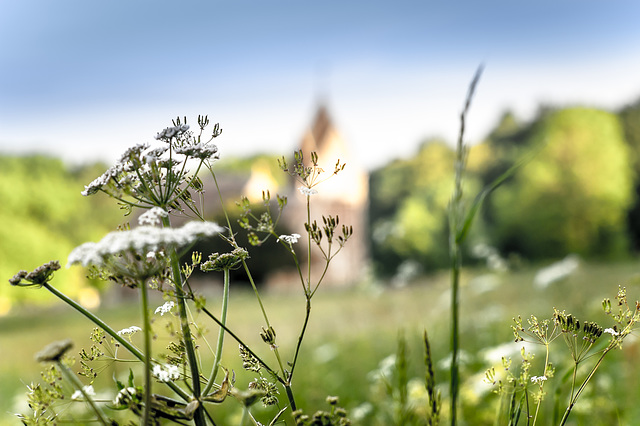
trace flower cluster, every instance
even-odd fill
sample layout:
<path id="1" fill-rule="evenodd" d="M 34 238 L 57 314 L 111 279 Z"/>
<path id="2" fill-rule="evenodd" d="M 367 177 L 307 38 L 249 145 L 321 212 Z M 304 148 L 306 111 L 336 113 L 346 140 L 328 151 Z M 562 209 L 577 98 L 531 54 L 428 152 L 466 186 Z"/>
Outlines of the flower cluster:
<path id="1" fill-rule="evenodd" d="M 28 287 L 31 286 L 41 286 L 52 278 L 54 271 L 60 269 L 60 263 L 57 261 L 51 261 L 42 265 L 30 272 L 23 270 L 20 271 L 12 277 L 9 281 L 11 285 Z"/>
<path id="2" fill-rule="evenodd" d="M 170 312 L 171 310 L 175 305 L 173 301 L 170 301 L 166 302 L 157 308 L 156 309 L 154 313 L 157 314 L 159 313 L 162 317 L 165 314 Z"/>
<path id="3" fill-rule="evenodd" d="M 290 235 L 280 235 L 276 242 L 282 241 L 291 245 L 297 243 L 301 235 L 296 233 L 294 233 Z"/>
<path id="4" fill-rule="evenodd" d="M 74 400 L 79 400 L 84 398 L 84 395 L 91 396 L 95 396 L 96 394 L 94 389 L 92 385 L 86 385 L 88 386 L 84 386 L 82 390 L 77 390 L 72 394 L 71 399 Z"/>
<path id="5" fill-rule="evenodd" d="M 238 268 L 241 262 L 249 257 L 247 250 L 237 247 L 229 253 L 225 253 L 221 254 L 217 253 L 210 254 L 208 260 L 200 265 L 202 272 L 230 270 Z"/>
<path id="6" fill-rule="evenodd" d="M 189 190 L 201 191 L 198 183 L 197 173 L 203 164 L 208 165 L 219 158 L 218 147 L 210 142 L 221 133 L 219 125 L 215 124 L 213 133 L 208 140 L 202 140 L 202 132 L 208 124 L 207 117 L 198 117 L 200 134 L 194 135 L 185 119 L 184 123 L 177 119 L 172 127 L 167 127 L 156 135 L 156 139 L 167 144 L 159 147 L 152 147 L 148 144 L 139 144 L 126 150 L 117 163 L 85 187 L 82 194 L 86 196 L 102 191 L 115 198 L 129 208 L 138 207 L 148 208 L 155 206 L 168 210 L 182 210 L 184 205 L 193 210 L 193 201 L 190 197 Z M 197 160 L 197 171 L 190 175 L 185 166 L 190 159 Z"/>
<path id="7" fill-rule="evenodd" d="M 176 380 L 180 378 L 180 373 L 178 367 L 174 365 L 168 365 L 164 366 L 158 365 L 154 365 L 152 373 L 157 379 L 162 382 L 168 382 Z"/>
<path id="8" fill-rule="evenodd" d="M 138 332 L 142 330 L 140 327 L 136 326 L 132 326 L 121 330 L 116 333 L 121 336 L 124 335 L 129 335 L 129 336 Z"/>
<path id="9" fill-rule="evenodd" d="M 157 226 L 161 224 L 163 219 L 164 218 L 168 217 L 168 213 L 163 209 L 159 207 L 154 207 L 149 210 L 141 215 L 138 219 L 138 224 L 142 226 L 146 225 L 151 226 Z"/>
<path id="10" fill-rule="evenodd" d="M 79 264 L 83 266 L 93 265 L 100 266 L 107 264 L 116 256 L 131 253 L 142 255 L 160 250 L 177 249 L 193 244 L 200 237 L 210 237 L 222 232 L 223 228 L 213 222 L 200 222 L 192 221 L 179 228 L 158 228 L 150 226 L 141 226 L 132 230 L 111 232 L 98 242 L 87 242 L 76 248 L 69 254 L 68 265 Z"/>

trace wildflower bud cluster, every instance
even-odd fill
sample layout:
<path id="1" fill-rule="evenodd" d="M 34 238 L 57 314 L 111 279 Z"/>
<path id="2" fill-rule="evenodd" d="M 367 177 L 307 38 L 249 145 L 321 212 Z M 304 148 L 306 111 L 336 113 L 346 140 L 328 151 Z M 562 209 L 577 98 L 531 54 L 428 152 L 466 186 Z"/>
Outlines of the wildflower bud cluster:
<path id="1" fill-rule="evenodd" d="M 32 286 L 41 286 L 45 283 L 51 280 L 54 272 L 60 269 L 60 265 L 59 261 L 51 261 L 38 267 L 30 272 L 23 270 L 20 271 L 12 277 L 9 281 L 11 285 L 27 287 Z"/>
<path id="2" fill-rule="evenodd" d="M 155 139 L 167 145 L 152 147 L 148 144 L 139 144 L 126 150 L 117 163 L 89 184 L 82 193 L 85 197 L 102 191 L 118 200 L 127 208 L 140 207 L 144 208 L 159 207 L 167 211 L 174 210 L 184 211 L 185 207 L 197 214 L 197 209 L 191 196 L 190 189 L 201 193 L 203 189 L 196 173 L 190 174 L 186 166 L 192 160 L 196 161 L 198 171 L 204 163 L 208 165 L 219 158 L 218 147 L 210 142 L 221 133 L 219 125 L 215 125 L 211 136 L 207 139 L 202 137 L 203 132 L 209 121 L 207 117 L 198 116 L 198 123 L 200 130 L 198 134 L 194 134 L 187 123 L 178 119 L 174 120 L 173 125 L 156 134 Z"/>
<path id="3" fill-rule="evenodd" d="M 201 264 L 200 267 L 203 272 L 216 271 L 231 270 L 239 268 L 241 262 L 249 257 L 247 250 L 243 248 L 237 247 L 232 252 L 220 254 L 218 253 L 214 253 L 209 256 L 208 260 Z"/>

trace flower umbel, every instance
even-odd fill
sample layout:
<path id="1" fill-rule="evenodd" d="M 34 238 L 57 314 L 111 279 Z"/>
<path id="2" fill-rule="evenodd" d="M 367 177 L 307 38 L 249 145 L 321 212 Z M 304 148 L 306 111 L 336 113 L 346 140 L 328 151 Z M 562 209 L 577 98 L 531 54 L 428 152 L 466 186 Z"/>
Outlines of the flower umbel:
<path id="1" fill-rule="evenodd" d="M 161 317 L 165 314 L 170 312 L 171 310 L 175 305 L 173 301 L 170 301 L 166 302 L 157 308 L 154 312 L 156 314 L 160 313 Z"/>
<path id="2" fill-rule="evenodd" d="M 11 285 L 27 287 L 34 286 L 41 286 L 52 279 L 53 274 L 56 270 L 60 269 L 60 265 L 59 261 L 51 261 L 42 265 L 30 272 L 22 270 L 12 277 L 9 281 Z"/>

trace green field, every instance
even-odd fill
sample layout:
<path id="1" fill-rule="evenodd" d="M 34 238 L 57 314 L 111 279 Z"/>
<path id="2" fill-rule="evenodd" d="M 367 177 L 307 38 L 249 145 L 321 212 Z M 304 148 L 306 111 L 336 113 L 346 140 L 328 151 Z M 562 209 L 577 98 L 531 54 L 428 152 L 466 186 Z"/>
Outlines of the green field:
<path id="1" fill-rule="evenodd" d="M 339 395 L 341 405 L 362 420 L 356 424 L 392 424 L 383 412 L 393 413 L 393 406 L 371 379 L 371 372 L 377 369 L 381 361 L 396 351 L 398 334 L 402 330 L 408 341 L 411 376 L 419 383 L 424 377 L 421 338 L 423 328 L 428 330 L 436 363 L 436 376 L 444 398 L 448 391 L 448 370 L 444 364 L 449 351 L 449 308 L 448 275 L 443 273 L 422 278 L 402 288 L 391 288 L 372 283 L 347 290 L 321 289 L 313 300 L 312 317 L 293 388 L 299 405 L 310 413 L 327 408 L 324 400 L 327 395 Z M 609 324 L 599 306 L 603 298 L 615 296 L 619 285 L 627 286 L 630 300 L 640 299 L 640 277 L 637 261 L 613 264 L 588 264 L 583 262 L 573 275 L 544 289 L 533 286 L 534 267 L 498 275 L 484 270 L 466 270 L 463 275 L 461 309 L 463 365 L 462 424 L 492 424 L 498 401 L 482 381 L 485 369 L 491 366 L 486 356 L 489 349 L 512 341 L 511 318 L 518 315 L 550 317 L 554 307 L 572 313 L 580 319 L 596 321 L 606 328 Z M 74 350 L 90 346 L 88 336 L 93 327 L 83 317 L 56 303 L 50 308 L 28 308 L 0 319 L 0 425 L 16 425 L 20 423 L 11 413 L 25 410 L 22 402 L 28 383 L 39 380 L 40 366 L 33 359 L 33 354 L 52 341 L 69 337 L 77 344 Z M 640 409 L 636 402 L 640 396 L 639 369 L 636 356 L 640 348 L 636 339 L 626 344 L 622 351 L 615 352 L 598 374 L 592 388 L 578 404 L 572 424 L 596 425 L 631 424 Z M 298 292 L 288 293 L 267 292 L 263 299 L 277 334 L 281 353 L 286 357 L 292 353 L 303 317 L 304 297 Z M 261 315 L 253 294 L 232 288 L 229 321 L 230 327 L 240 336 L 263 350 L 260 354 L 268 362 L 275 362 L 268 347 L 260 341 Z M 117 330 L 139 324 L 138 305 L 132 292 L 132 300 L 101 308 L 98 313 Z M 236 372 L 236 386 L 243 389 L 253 377 L 241 369 L 236 344 L 227 337 L 223 364 Z M 230 399 L 213 410 L 218 424 L 237 424 L 240 413 L 239 403 Z M 105 384 L 96 383 L 97 391 L 107 390 L 113 373 L 125 381 L 129 365 L 120 365 L 103 372 Z M 217 336 L 216 326 L 201 316 L 195 319 L 208 327 L 204 335 L 212 346 Z M 163 329 L 159 324 L 154 349 L 161 352 L 168 341 Z M 217 313 L 216 290 L 207 289 L 210 310 Z M 415 403 L 421 403 L 425 387 L 413 386 Z M 558 344 L 556 353 L 561 354 L 563 348 Z M 204 360 L 205 371 L 211 364 Z M 446 418 L 446 402 L 442 407 Z"/>

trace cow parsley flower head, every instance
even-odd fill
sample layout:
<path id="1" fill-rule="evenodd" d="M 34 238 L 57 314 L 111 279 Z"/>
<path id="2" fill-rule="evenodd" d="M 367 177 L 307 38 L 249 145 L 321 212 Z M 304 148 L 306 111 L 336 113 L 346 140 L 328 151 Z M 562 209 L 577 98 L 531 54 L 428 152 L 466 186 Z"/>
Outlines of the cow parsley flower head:
<path id="1" fill-rule="evenodd" d="M 132 326 L 121 330 L 116 333 L 121 336 L 123 335 L 127 335 L 129 336 L 138 332 L 141 331 L 141 328 L 136 326 Z"/>
<path id="2" fill-rule="evenodd" d="M 280 235 L 276 242 L 278 242 L 281 240 L 289 244 L 293 244 L 297 243 L 301 235 L 296 233 L 294 233 L 290 235 Z"/>
<path id="3" fill-rule="evenodd" d="M 83 399 L 85 394 L 89 396 L 95 396 L 96 394 L 94 389 L 92 385 L 87 385 L 83 387 L 82 392 L 81 390 L 77 390 L 72 394 L 71 399 L 72 400 L 79 400 Z"/>
<path id="4" fill-rule="evenodd" d="M 141 215 L 138 219 L 138 224 L 142 226 L 144 225 L 155 226 L 162 224 L 162 218 L 168 217 L 168 213 L 163 209 L 159 207 L 153 207 Z"/>
<path id="5" fill-rule="evenodd" d="M 315 189 L 303 186 L 299 187 L 299 190 L 303 195 L 308 196 L 314 195 L 318 193 L 319 192 Z"/>
<path id="6" fill-rule="evenodd" d="M 547 377 L 545 376 L 532 376 L 531 378 L 531 382 L 536 384 L 540 384 L 544 383 L 547 379 Z"/>
<path id="7" fill-rule="evenodd" d="M 173 301 L 170 301 L 166 302 L 157 308 L 156 309 L 154 313 L 156 314 L 160 313 L 162 317 L 165 313 L 169 313 L 171 310 L 175 305 Z"/>
<path id="8" fill-rule="evenodd" d="M 128 405 L 134 398 L 138 397 L 136 387 L 126 387 L 121 389 L 114 399 L 113 403 L 117 406 Z"/>
<path id="9" fill-rule="evenodd" d="M 134 229 L 126 231 L 115 231 L 108 234 L 97 243 L 87 242 L 75 248 L 70 254 L 68 260 L 68 265 L 79 264 L 83 266 L 93 265 L 104 266 L 116 256 L 133 253 L 145 256 L 149 252 L 164 249 L 176 249 L 190 245 L 200 238 L 213 236 L 225 230 L 215 223 L 192 221 L 179 228 L 160 228 L 149 226 L 140 226 Z"/>
<path id="10" fill-rule="evenodd" d="M 219 159 L 218 147 L 216 145 L 203 143 L 198 143 L 193 145 L 185 145 L 185 146 L 176 148 L 176 153 L 185 155 L 189 157 L 196 158 L 204 160 L 212 159 L 214 160 Z"/>
<path id="11" fill-rule="evenodd" d="M 186 124 L 181 124 L 179 125 L 165 128 L 155 136 L 155 139 L 160 140 L 169 140 L 174 137 L 178 136 L 184 133 L 189 130 L 190 126 Z"/>
<path id="12" fill-rule="evenodd" d="M 168 382 L 176 380 L 180 378 L 180 373 L 178 367 L 175 365 L 167 365 L 163 366 L 159 365 L 155 365 L 153 368 L 152 373 L 159 381 L 164 382 Z"/>
<path id="13" fill-rule="evenodd" d="M 34 286 L 41 286 L 52 278 L 53 274 L 56 270 L 60 269 L 60 265 L 58 261 L 51 261 L 38 267 L 30 272 L 23 270 L 20 271 L 12 277 L 9 281 L 11 285 L 27 287 Z"/>

